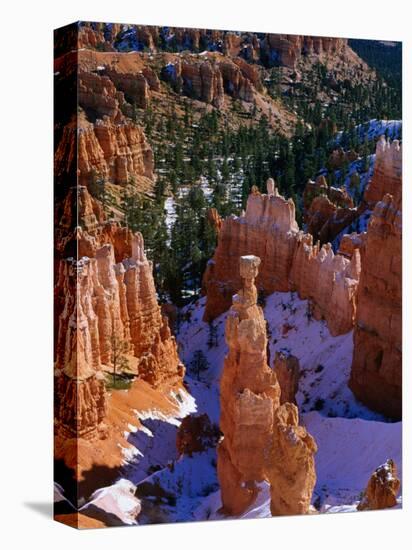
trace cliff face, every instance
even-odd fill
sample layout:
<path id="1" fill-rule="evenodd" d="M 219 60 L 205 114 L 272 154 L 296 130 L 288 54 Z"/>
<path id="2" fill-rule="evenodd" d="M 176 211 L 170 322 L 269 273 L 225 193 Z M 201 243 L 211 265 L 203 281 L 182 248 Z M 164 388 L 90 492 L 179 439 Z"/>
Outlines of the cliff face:
<path id="1" fill-rule="evenodd" d="M 55 291 L 56 295 L 56 321 L 57 331 L 56 352 L 57 402 L 56 422 L 61 433 L 71 433 L 74 438 L 77 429 L 80 438 L 85 433 L 97 436 L 99 425 L 104 419 L 105 397 L 102 370 L 112 369 L 122 356 L 126 357 L 135 372 L 153 387 L 178 385 L 184 374 L 184 368 L 178 357 L 175 340 L 157 302 L 151 264 L 145 256 L 142 236 L 138 233 L 134 235 L 115 224 L 95 224 L 96 217 L 93 211 L 93 201 L 85 188 L 82 188 L 78 222 L 90 230 L 75 228 L 71 236 L 79 252 L 89 252 L 89 256 L 59 260 Z M 73 223 L 68 212 L 64 222 L 69 228 Z M 73 248 L 66 244 L 61 253 Z M 116 260 L 115 248 L 121 259 Z"/>
<path id="2" fill-rule="evenodd" d="M 99 174 L 104 178 L 116 184 L 125 185 L 133 179 L 140 181 L 144 178 L 153 181 L 153 157 L 152 150 L 147 142 L 142 129 L 132 123 L 113 124 L 109 118 L 105 116 L 103 120 L 97 120 L 95 124 L 83 123 L 79 129 L 78 152 L 78 162 L 79 184 L 83 185 L 90 181 L 93 173 Z M 150 187 L 152 182 L 148 182 L 146 187 Z"/>
<path id="3" fill-rule="evenodd" d="M 59 134 L 55 154 L 55 173 L 56 181 L 66 181 L 69 174 L 76 173 L 80 185 L 90 185 L 95 177 L 100 177 L 105 181 L 117 185 L 134 184 L 138 192 L 150 194 L 153 190 L 154 174 L 153 153 L 142 128 L 131 120 L 133 103 L 142 108 L 147 106 L 151 89 L 158 90 L 159 82 L 154 72 L 149 68 L 143 67 L 140 59 L 128 60 L 128 63 L 114 63 L 112 54 L 110 63 L 99 65 L 100 58 L 105 53 L 83 50 L 78 52 L 78 68 L 76 77 L 78 104 L 81 110 L 68 121 Z M 57 61 L 59 68 L 67 55 Z"/>
<path id="4" fill-rule="evenodd" d="M 316 37 L 301 35 L 269 34 L 262 34 L 258 36 L 254 33 L 246 32 L 240 34 L 229 31 L 202 29 L 167 27 L 150 26 L 83 23 L 80 28 L 80 47 L 89 47 L 103 49 L 107 51 L 122 51 L 126 49 L 139 51 L 148 50 L 154 53 L 162 50 L 164 42 L 175 51 L 191 50 L 197 52 L 202 50 L 219 51 L 232 57 L 240 56 L 249 61 L 262 61 L 269 66 L 279 64 L 293 69 L 300 59 L 314 55 L 320 56 L 344 54 L 349 49 L 347 39 L 327 37 Z"/>
<path id="5" fill-rule="evenodd" d="M 58 299 L 60 291 L 65 296 L 63 304 L 57 303 L 61 310 L 58 321 L 57 353 L 55 374 L 56 379 L 55 422 L 61 435 L 68 439 L 77 437 L 92 439 L 104 433 L 104 420 L 106 409 L 106 394 L 103 375 L 97 350 L 99 341 L 97 318 L 90 306 L 90 302 L 81 298 L 87 294 L 90 283 L 90 267 L 87 263 L 70 260 L 61 263 L 56 292 Z"/>
<path id="6" fill-rule="evenodd" d="M 162 68 L 162 78 L 170 83 L 178 90 L 191 97 L 213 105 L 219 108 L 225 104 L 225 94 L 248 102 L 252 102 L 257 92 L 263 90 L 259 72 L 256 67 L 239 58 L 231 59 L 217 52 L 211 52 L 196 58 L 189 56 L 181 57 L 177 55 L 167 54 L 168 63 Z"/>
<path id="7" fill-rule="evenodd" d="M 355 344 L 350 381 L 350 387 L 358 398 L 372 408 L 394 418 L 400 418 L 402 413 L 402 276 L 402 265 L 401 261 L 402 247 L 401 235 L 402 227 L 402 215 L 400 201 L 388 194 L 375 206 L 361 250 L 362 268 L 358 292 L 356 322 L 354 336 Z"/>
<path id="8" fill-rule="evenodd" d="M 396 200 L 400 199 L 402 191 L 402 148 L 398 140 L 390 141 L 381 136 L 377 144 L 375 164 L 373 177 L 365 190 L 364 199 L 373 207 L 379 201 L 383 199 L 384 195 L 388 193 Z"/>
<path id="9" fill-rule="evenodd" d="M 275 373 L 267 364 L 267 348 L 266 325 L 261 308 L 257 304 L 257 290 L 254 283 L 260 261 L 256 256 L 248 255 L 240 258 L 240 274 L 243 281 L 242 288 L 233 298 L 233 304 L 226 323 L 225 334 L 229 349 L 224 365 L 220 388 L 221 394 L 221 411 L 220 428 L 224 436 L 218 448 L 218 474 L 224 513 L 237 515 L 244 511 L 255 499 L 258 493 L 257 482 L 269 480 L 271 484 L 272 513 L 276 515 L 308 512 L 311 496 L 316 478 L 313 455 L 317 446 L 304 428 L 298 426 L 296 407 L 290 403 L 280 406 L 280 389 Z M 299 466 L 299 477 L 292 481 L 288 469 L 295 470 L 294 460 L 288 460 L 295 456 Z"/>
<path id="10" fill-rule="evenodd" d="M 209 262 L 204 278 L 204 286 L 207 296 L 205 320 L 213 319 L 229 307 L 231 295 L 240 287 L 240 280 L 236 266 L 239 257 L 246 254 L 253 254 L 261 257 L 262 265 L 257 280 L 258 288 L 268 294 L 278 291 L 296 290 L 302 299 L 310 299 L 313 303 L 313 312 L 316 318 L 325 318 L 332 334 L 342 334 L 352 329 L 356 309 L 355 298 L 359 275 L 359 255 L 356 251 L 350 260 L 340 255 L 335 255 L 329 244 L 321 248 L 313 243 L 313 237 L 300 231 L 295 220 L 295 209 L 292 199 L 286 200 L 273 189 L 273 182 L 269 182 L 267 195 L 252 193 L 249 197 L 245 215 L 237 218 L 233 216 L 224 220 L 220 229 L 218 243 L 213 259 Z"/>
<path id="11" fill-rule="evenodd" d="M 394 418 L 400 418 L 402 413 L 402 225 L 402 148 L 396 140 L 391 143 L 382 136 L 377 145 L 375 168 L 374 174 L 365 191 L 365 198 L 374 209 L 366 234 L 361 235 L 360 248 L 362 263 L 362 270 L 358 288 L 357 311 L 354 339 L 355 344 L 350 381 L 350 387 L 358 398 L 372 408 Z"/>
<path id="12" fill-rule="evenodd" d="M 283 35 L 269 34 L 265 36 L 263 44 L 263 50 L 268 56 L 271 63 L 279 63 L 287 67 L 294 68 L 301 57 L 313 55 L 329 55 L 342 53 L 347 47 L 347 39 L 324 37 L 315 37 L 300 35 Z"/>
<path id="13" fill-rule="evenodd" d="M 56 176 L 61 177 L 73 171 L 73 164 L 77 167 L 78 180 L 80 185 L 90 185 L 93 178 L 98 176 L 114 184 L 123 185 L 133 182 L 140 192 L 151 192 L 154 178 L 153 170 L 154 166 L 152 149 L 146 140 L 143 130 L 138 126 L 130 122 L 114 123 L 107 115 L 93 123 L 79 119 L 78 124 L 73 123 L 65 127 L 55 155 Z M 76 144 L 78 148 L 76 156 Z"/>

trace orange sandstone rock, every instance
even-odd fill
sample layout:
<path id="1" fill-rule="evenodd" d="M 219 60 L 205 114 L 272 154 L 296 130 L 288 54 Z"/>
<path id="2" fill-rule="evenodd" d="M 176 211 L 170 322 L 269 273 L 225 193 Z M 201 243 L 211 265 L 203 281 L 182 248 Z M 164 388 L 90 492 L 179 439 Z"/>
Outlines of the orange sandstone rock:
<path id="1" fill-rule="evenodd" d="M 356 323 L 354 335 L 354 352 L 349 386 L 358 398 L 372 408 L 394 418 L 400 418 L 402 414 L 402 267 L 401 259 L 402 249 L 401 233 L 402 229 L 402 216 L 400 199 L 396 200 L 388 194 L 375 206 L 361 250 L 362 268 L 358 290 Z"/>
<path id="2" fill-rule="evenodd" d="M 104 419 L 105 393 L 101 370 L 103 366 L 110 369 L 120 348 L 143 379 L 155 387 L 163 384 L 172 386 L 180 382 L 184 373 L 184 368 L 179 359 L 175 340 L 157 302 L 151 263 L 146 259 L 142 236 L 138 234 L 131 236 L 131 256 L 116 264 L 113 244 L 107 238 L 107 232 L 95 230 L 90 250 L 95 256 L 60 260 L 56 284 L 56 312 L 57 318 L 56 367 L 58 405 L 56 416 L 57 425 L 63 429 L 64 433 L 77 431 L 79 435 L 92 433 L 97 436 L 99 425 Z"/>
<path id="3" fill-rule="evenodd" d="M 366 488 L 364 496 L 358 506 L 358 510 L 378 510 L 396 506 L 397 502 L 396 498 L 399 492 L 401 483 L 397 475 L 397 469 L 393 460 L 389 459 L 382 465 L 377 468 L 373 473 Z"/>
<path id="4" fill-rule="evenodd" d="M 396 140 L 391 143 L 382 137 L 377 144 L 375 169 L 374 174 L 365 192 L 365 197 L 371 206 L 375 205 L 368 227 L 367 233 L 363 235 L 361 247 L 362 269 L 358 290 L 356 323 L 354 335 L 354 351 L 349 385 L 356 397 L 373 409 L 396 419 L 402 417 L 402 224 L 402 148 Z"/>
<path id="5" fill-rule="evenodd" d="M 236 266 L 239 258 L 246 254 L 253 254 L 260 257 L 262 261 L 261 268 L 256 280 L 257 287 L 269 294 L 275 291 L 297 291 L 302 299 L 309 299 L 313 302 L 315 319 L 325 318 L 332 334 L 342 334 L 351 330 L 354 322 L 356 307 L 356 292 L 360 270 L 359 254 L 357 252 L 350 260 L 340 255 L 335 255 L 330 245 L 326 244 L 321 248 L 313 242 L 312 236 L 299 231 L 295 218 L 295 207 L 292 199 L 286 200 L 278 194 L 272 182 L 268 182 L 269 195 L 251 194 L 248 199 L 246 213 L 239 217 L 231 216 L 223 221 L 214 255 L 208 264 L 204 277 L 203 283 L 207 298 L 205 313 L 205 320 L 210 321 L 227 309 L 230 304 L 230 297 L 242 285 Z"/>
<path id="6" fill-rule="evenodd" d="M 306 514 L 310 512 L 310 506 L 313 490 L 316 483 L 316 476 L 314 455 L 317 451 L 317 446 L 314 439 L 303 426 L 299 426 L 298 409 L 294 404 L 284 403 L 275 411 L 273 445 L 271 451 L 269 466 L 267 472 L 270 484 L 271 504 L 271 512 L 273 516 Z"/>
<path id="7" fill-rule="evenodd" d="M 225 360 L 221 383 L 221 411 L 220 428 L 224 435 L 218 447 L 218 475 L 221 488 L 222 511 L 227 514 L 237 515 L 243 512 L 256 498 L 258 491 L 256 483 L 265 480 L 275 480 L 278 473 L 283 466 L 283 462 L 275 464 L 277 460 L 288 461 L 287 443 L 282 443 L 281 428 L 282 417 L 277 415 L 280 405 L 280 389 L 275 372 L 267 365 L 267 348 L 266 325 L 262 310 L 257 304 L 257 291 L 254 281 L 258 273 L 260 259 L 252 255 L 240 257 L 240 274 L 243 281 L 242 289 L 233 298 L 233 304 L 226 322 L 225 334 L 229 349 Z M 284 496 L 290 510 L 299 510 L 301 514 L 308 511 L 307 497 L 313 488 L 314 472 L 304 470 L 299 473 L 297 485 L 290 492 L 285 479 L 285 487 L 290 494 Z M 300 447 L 293 461 L 293 468 L 298 463 L 304 465 Z M 286 508 L 274 505 L 274 514 L 287 513 Z M 316 446 L 308 447 L 306 452 L 313 457 Z M 304 429 L 292 425 L 298 435 Z M 302 482 L 308 472 L 308 478 L 305 486 Z"/>
<path id="8" fill-rule="evenodd" d="M 373 208 L 376 203 L 384 198 L 385 194 L 389 193 L 396 200 L 401 199 L 402 189 L 402 147 L 397 140 L 392 141 L 386 140 L 384 136 L 381 136 L 376 147 L 376 156 L 373 176 L 366 189 L 365 188 L 364 199 Z"/>
<path id="9" fill-rule="evenodd" d="M 292 355 L 288 355 L 282 352 L 276 352 L 276 353 L 273 365 L 273 369 L 275 373 L 281 389 L 280 402 L 282 405 L 286 402 L 296 404 L 296 394 L 298 390 L 300 374 L 300 368 L 298 359 Z"/>

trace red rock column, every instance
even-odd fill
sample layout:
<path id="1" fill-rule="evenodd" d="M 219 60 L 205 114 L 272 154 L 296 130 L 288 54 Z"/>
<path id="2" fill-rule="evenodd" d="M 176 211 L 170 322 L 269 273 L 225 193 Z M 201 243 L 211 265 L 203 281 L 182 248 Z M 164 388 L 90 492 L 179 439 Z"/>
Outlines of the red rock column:
<path id="1" fill-rule="evenodd" d="M 266 325 L 262 310 L 257 304 L 257 291 L 254 281 L 258 273 L 260 258 L 250 255 L 240 257 L 240 273 L 244 286 L 233 298 L 233 303 L 226 322 L 225 333 L 229 351 L 225 359 L 221 383 L 221 415 L 220 426 L 223 436 L 218 448 L 218 475 L 221 489 L 222 513 L 240 515 L 255 499 L 258 492 L 257 483 L 267 479 L 271 483 L 272 514 L 307 513 L 316 478 L 313 455 L 316 451 L 316 445 L 312 437 L 298 423 L 298 411 L 295 405 L 288 403 L 280 406 L 280 388 L 274 371 L 269 368 L 267 361 L 267 348 Z"/>
<path id="2" fill-rule="evenodd" d="M 401 234 L 402 230 L 402 216 L 400 200 L 387 194 L 376 206 L 369 223 L 365 241 L 361 249 L 362 266 L 358 291 L 356 323 L 354 334 L 354 349 L 350 381 L 349 385 L 356 397 L 373 409 L 397 419 L 402 416 L 402 264 L 401 260 L 402 250 Z"/>

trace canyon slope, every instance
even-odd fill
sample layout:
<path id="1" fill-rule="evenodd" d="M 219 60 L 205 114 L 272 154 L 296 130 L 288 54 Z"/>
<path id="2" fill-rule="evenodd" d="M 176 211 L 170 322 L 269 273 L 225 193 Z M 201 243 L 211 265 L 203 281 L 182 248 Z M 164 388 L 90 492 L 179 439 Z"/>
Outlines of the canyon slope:
<path id="1" fill-rule="evenodd" d="M 276 291 L 297 291 L 300 298 L 309 299 L 308 315 L 318 319 L 325 319 L 332 335 L 344 334 L 355 328 L 354 336 L 355 344 L 350 385 L 356 396 L 374 409 L 394 418 L 401 417 L 401 227 L 401 158 L 402 150 L 397 140 L 391 142 L 383 137 L 376 144 L 376 169 L 365 190 L 365 200 L 373 211 L 365 233 L 344 236 L 341 249 L 335 254 L 330 243 L 322 245 L 314 244 L 312 235 L 299 230 L 295 217 L 295 207 L 292 199 L 286 200 L 280 196 L 272 180 L 267 182 L 268 194 L 261 194 L 255 189 L 248 198 L 246 212 L 239 217 L 231 216 L 220 223 L 218 245 L 205 273 L 203 283 L 206 296 L 205 321 L 212 321 L 229 307 L 231 296 L 241 284 L 235 260 L 243 255 L 253 254 L 261 257 L 262 263 L 256 286 L 264 297 Z"/>
<path id="2" fill-rule="evenodd" d="M 402 124 L 398 118 L 396 90 L 350 48 L 352 41 L 341 38 L 80 22 L 55 35 L 55 225 L 54 278 L 55 308 L 54 377 L 55 519 L 77 528 L 251 518 L 402 507 Z"/>
<path id="3" fill-rule="evenodd" d="M 142 236 L 112 222 L 106 222 L 101 207 L 89 194 L 86 187 L 76 187 L 69 193 L 62 208 L 61 229 L 66 238 L 61 238 L 56 266 L 55 307 L 56 322 L 55 367 L 55 458 L 59 462 L 57 480 L 76 507 L 105 481 L 114 481 L 119 477 L 121 467 L 133 459 L 135 448 L 128 440 L 128 426 L 140 423 L 138 414 L 155 406 L 166 415 L 178 415 L 187 394 L 182 383 L 185 370 L 178 356 L 176 343 L 158 303 L 152 273 L 152 264 L 146 259 Z M 123 378 L 125 370 L 130 376 L 130 387 L 127 391 L 108 386 L 107 376 L 115 381 Z M 72 250 L 77 250 L 78 256 L 68 256 Z M 79 208 L 73 212 L 73 205 Z"/>

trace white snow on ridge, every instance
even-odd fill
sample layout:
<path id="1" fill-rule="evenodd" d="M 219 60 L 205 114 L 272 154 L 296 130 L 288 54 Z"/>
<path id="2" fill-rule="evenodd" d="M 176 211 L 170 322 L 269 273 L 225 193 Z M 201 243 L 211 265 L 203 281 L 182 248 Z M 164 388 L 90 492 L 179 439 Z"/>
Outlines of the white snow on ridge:
<path id="1" fill-rule="evenodd" d="M 137 524 L 136 518 L 140 512 L 141 506 L 139 499 L 135 497 L 135 492 L 136 488 L 133 483 L 126 479 L 119 479 L 116 483 L 110 486 L 99 489 L 94 492 L 87 504 L 81 507 L 79 511 L 86 511 L 89 507 L 94 506 L 109 514 L 113 514 L 119 518 L 121 522 L 127 525 L 133 525 Z"/>
<path id="2" fill-rule="evenodd" d="M 363 141 L 366 139 L 371 140 L 386 134 L 392 139 L 397 139 L 401 137 L 402 131 L 402 120 L 383 120 L 373 119 L 365 123 L 357 125 L 355 129 L 360 140 Z M 344 134 L 344 131 L 339 131 L 334 138 L 336 145 L 340 145 Z"/>

